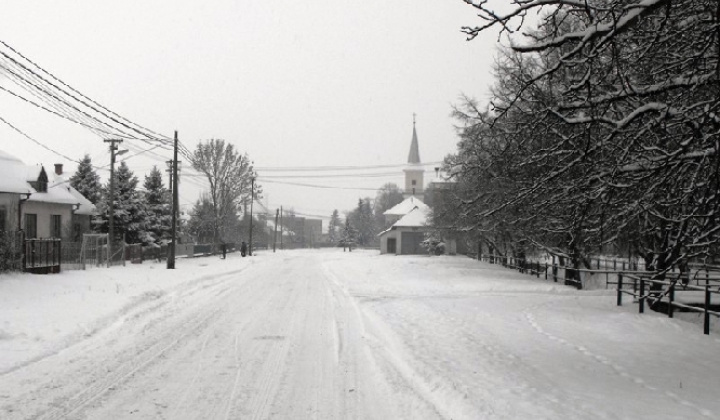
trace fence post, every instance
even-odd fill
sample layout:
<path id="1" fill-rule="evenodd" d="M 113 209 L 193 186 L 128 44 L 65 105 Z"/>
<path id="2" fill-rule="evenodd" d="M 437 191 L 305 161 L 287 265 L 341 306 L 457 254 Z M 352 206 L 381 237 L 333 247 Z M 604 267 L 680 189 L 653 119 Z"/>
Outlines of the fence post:
<path id="1" fill-rule="evenodd" d="M 618 274 L 617 295 L 617 306 L 622 306 L 622 295 L 623 279 L 622 272 Z"/>
<path id="2" fill-rule="evenodd" d="M 675 291 L 675 285 L 674 283 L 670 285 L 669 296 L 668 311 L 668 315 L 669 319 L 674 317 L 673 310 L 673 306 Z"/>
<path id="3" fill-rule="evenodd" d="M 710 328 L 710 319 L 709 315 L 710 315 L 708 311 L 711 303 L 710 290 L 710 286 L 706 284 L 705 291 L 705 296 L 704 319 L 704 334 L 709 336 Z"/>
<path id="4" fill-rule="evenodd" d="M 539 278 L 540 263 L 538 262 L 535 263 L 536 267 L 536 278 Z"/>
<path id="5" fill-rule="evenodd" d="M 644 313 L 644 305 L 645 301 L 644 296 L 644 290 L 645 282 L 643 278 L 640 279 L 640 283 L 639 298 L 638 296 L 639 302 L 639 313 Z"/>
<path id="6" fill-rule="evenodd" d="M 546 281 L 548 278 L 548 264 L 546 260 L 545 265 L 545 273 L 544 275 Z"/>
<path id="7" fill-rule="evenodd" d="M 555 255 L 552 256 L 553 278 L 554 282 L 558 283 L 557 282 L 557 268 L 555 259 L 556 259 Z"/>

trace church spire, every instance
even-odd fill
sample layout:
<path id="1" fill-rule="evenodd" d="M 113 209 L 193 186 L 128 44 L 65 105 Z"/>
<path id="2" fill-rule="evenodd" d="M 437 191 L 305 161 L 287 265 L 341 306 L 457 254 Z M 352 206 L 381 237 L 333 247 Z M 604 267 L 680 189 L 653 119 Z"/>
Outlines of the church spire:
<path id="1" fill-rule="evenodd" d="M 419 147 L 415 124 L 416 126 L 416 115 L 417 114 L 413 113 L 413 131 L 411 145 L 408 159 L 408 163 L 413 164 L 421 164 L 419 153 Z"/>

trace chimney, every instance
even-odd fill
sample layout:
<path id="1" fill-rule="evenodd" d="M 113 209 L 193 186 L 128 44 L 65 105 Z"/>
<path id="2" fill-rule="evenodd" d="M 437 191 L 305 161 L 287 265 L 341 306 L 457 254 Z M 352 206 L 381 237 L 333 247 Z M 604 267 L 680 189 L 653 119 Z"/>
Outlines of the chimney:
<path id="1" fill-rule="evenodd" d="M 62 175 L 63 173 L 63 164 L 59 163 L 55 163 L 57 164 L 54 164 L 55 168 L 55 171 L 56 175 Z"/>

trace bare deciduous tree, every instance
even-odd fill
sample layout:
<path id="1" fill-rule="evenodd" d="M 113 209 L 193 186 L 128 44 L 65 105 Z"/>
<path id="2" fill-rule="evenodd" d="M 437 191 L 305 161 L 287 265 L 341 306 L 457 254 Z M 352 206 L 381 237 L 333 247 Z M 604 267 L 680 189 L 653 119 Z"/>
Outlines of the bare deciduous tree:
<path id="1" fill-rule="evenodd" d="M 251 193 L 252 179 L 254 175 L 253 166 L 247 155 L 242 155 L 236 151 L 233 145 L 222 140 L 212 139 L 205 142 L 200 142 L 192 155 L 192 165 L 194 169 L 204 174 L 208 181 L 210 186 L 208 194 L 213 211 L 213 243 L 217 243 L 222 237 L 220 229 L 230 218 L 234 218 L 240 203 L 249 200 Z"/>

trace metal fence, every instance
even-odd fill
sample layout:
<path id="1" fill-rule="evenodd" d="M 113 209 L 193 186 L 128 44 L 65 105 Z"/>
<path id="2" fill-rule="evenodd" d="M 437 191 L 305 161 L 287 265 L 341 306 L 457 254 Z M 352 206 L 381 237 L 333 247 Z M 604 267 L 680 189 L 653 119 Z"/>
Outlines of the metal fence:
<path id="1" fill-rule="evenodd" d="M 56 273 L 60 273 L 62 254 L 62 243 L 61 239 L 29 239 L 25 240 L 25 258 L 24 271 L 39 274 Z"/>
<path id="2" fill-rule="evenodd" d="M 720 295 L 720 275 L 714 273 L 704 278 L 702 284 L 699 279 L 693 284 L 690 279 L 682 273 L 667 275 L 665 279 L 659 279 L 653 278 L 653 273 L 635 274 L 620 273 L 617 286 L 617 306 L 622 306 L 622 298 L 624 294 L 632 296 L 634 302 L 638 302 L 638 312 L 643 314 L 646 302 L 652 307 L 657 307 L 667 313 L 669 318 L 673 318 L 676 310 L 702 313 L 704 334 L 710 334 L 710 315 L 720 318 L 720 303 L 712 304 L 712 295 Z M 686 295 L 683 299 L 679 300 L 680 295 Z"/>

